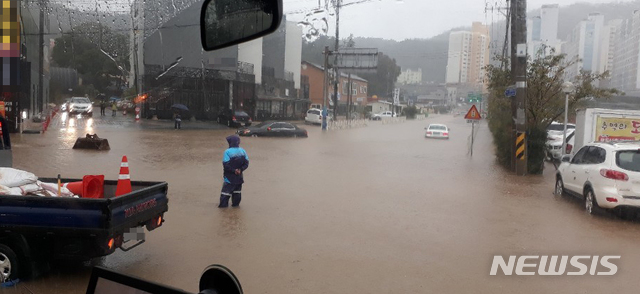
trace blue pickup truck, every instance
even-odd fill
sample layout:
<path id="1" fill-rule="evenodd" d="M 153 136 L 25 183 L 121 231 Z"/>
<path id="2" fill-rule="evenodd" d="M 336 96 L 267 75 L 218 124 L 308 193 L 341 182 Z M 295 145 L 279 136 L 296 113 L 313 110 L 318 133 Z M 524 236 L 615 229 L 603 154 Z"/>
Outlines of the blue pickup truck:
<path id="1" fill-rule="evenodd" d="M 144 228 L 151 231 L 161 226 L 164 221 L 164 214 L 168 209 L 168 201 L 167 194 L 168 186 L 166 182 L 140 182 L 132 181 L 132 192 L 115 198 L 117 181 L 105 180 L 104 185 L 104 197 L 100 199 L 11 195 L 0 195 L 0 284 L 21 277 L 29 277 L 39 272 L 44 265 L 53 260 L 86 260 L 111 254 L 118 248 L 127 251 L 144 242 Z M 82 181 L 78 179 L 62 179 L 62 183 Z M 57 179 L 41 179 L 44 182 L 57 182 Z"/>

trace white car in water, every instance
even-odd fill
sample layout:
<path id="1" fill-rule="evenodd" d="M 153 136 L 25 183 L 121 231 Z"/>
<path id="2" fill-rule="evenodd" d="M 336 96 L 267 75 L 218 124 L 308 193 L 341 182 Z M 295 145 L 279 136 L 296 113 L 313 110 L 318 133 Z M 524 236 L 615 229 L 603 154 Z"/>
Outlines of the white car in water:
<path id="1" fill-rule="evenodd" d="M 93 106 L 92 102 L 87 98 L 83 97 L 72 97 L 68 108 L 69 114 L 83 114 L 85 115 L 92 116 Z"/>
<path id="2" fill-rule="evenodd" d="M 553 122 L 547 128 L 547 135 L 550 136 L 562 136 L 563 134 L 564 128 L 564 124 L 563 123 Z M 576 127 L 575 124 L 568 123 L 567 126 L 567 135 L 568 135 L 574 132 Z"/>
<path id="3" fill-rule="evenodd" d="M 305 119 L 305 123 L 318 124 L 322 124 L 322 117 L 323 117 L 321 109 L 309 109 L 306 114 Z M 329 112 L 327 115 L 327 120 L 331 120 L 331 115 Z"/>
<path id="4" fill-rule="evenodd" d="M 546 144 L 548 160 L 559 160 L 563 156 L 562 151 L 563 135 L 552 135 L 548 136 Z M 567 138 L 566 150 L 565 154 L 571 154 L 575 143 L 575 132 L 572 132 L 567 135 L 566 140 Z"/>
<path id="5" fill-rule="evenodd" d="M 385 111 L 377 114 L 375 114 L 370 118 L 373 120 L 382 120 L 383 118 L 387 118 L 396 117 L 397 115 L 391 111 Z"/>
<path id="6" fill-rule="evenodd" d="M 612 142 L 608 143 L 594 142 L 584 146 L 572 157 L 568 155 L 563 156 L 556 175 L 555 193 L 559 195 L 566 193 L 583 198 L 586 211 L 591 214 L 595 213 L 598 208 L 611 209 L 617 212 L 625 218 L 634 218 L 640 210 L 640 142 L 622 142 L 618 143 Z"/>
<path id="7" fill-rule="evenodd" d="M 426 130 L 425 137 L 428 138 L 436 138 L 449 139 L 449 136 L 450 130 L 446 125 L 442 124 L 430 124 L 429 126 L 424 129 Z"/>

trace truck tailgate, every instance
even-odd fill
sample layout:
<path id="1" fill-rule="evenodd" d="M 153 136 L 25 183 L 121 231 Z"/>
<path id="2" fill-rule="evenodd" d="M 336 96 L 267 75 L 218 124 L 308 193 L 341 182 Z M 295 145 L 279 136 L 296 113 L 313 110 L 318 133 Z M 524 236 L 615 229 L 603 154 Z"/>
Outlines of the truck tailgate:
<path id="1" fill-rule="evenodd" d="M 167 196 L 168 186 L 166 182 L 132 182 L 133 192 L 117 197 L 109 198 L 108 209 L 109 207 L 109 225 L 108 229 L 111 235 L 117 235 L 125 232 L 130 228 L 141 226 L 161 215 L 168 210 L 168 200 Z M 117 181 L 105 181 L 105 195 L 115 194 L 115 189 L 117 185 Z"/>

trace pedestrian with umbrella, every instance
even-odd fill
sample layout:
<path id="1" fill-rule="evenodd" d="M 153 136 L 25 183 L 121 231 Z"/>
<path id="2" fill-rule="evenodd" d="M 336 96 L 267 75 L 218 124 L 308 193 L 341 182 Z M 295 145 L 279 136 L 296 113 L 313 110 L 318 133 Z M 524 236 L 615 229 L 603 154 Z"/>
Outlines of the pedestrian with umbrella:
<path id="1" fill-rule="evenodd" d="M 180 110 L 183 110 L 188 111 L 188 109 L 185 105 L 181 104 L 175 104 L 170 107 L 175 110 L 174 117 L 174 129 L 181 129 L 181 119 Z"/>

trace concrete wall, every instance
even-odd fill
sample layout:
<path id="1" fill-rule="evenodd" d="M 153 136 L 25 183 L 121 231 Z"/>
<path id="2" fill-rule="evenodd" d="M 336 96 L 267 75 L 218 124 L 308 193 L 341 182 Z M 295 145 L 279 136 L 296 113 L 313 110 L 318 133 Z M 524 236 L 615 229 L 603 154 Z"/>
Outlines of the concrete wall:
<path id="1" fill-rule="evenodd" d="M 282 79 L 284 78 L 286 43 L 286 20 L 283 18 L 281 25 L 276 31 L 269 35 L 263 37 L 263 66 L 273 68 L 275 72 L 275 78 Z"/>
<path id="2" fill-rule="evenodd" d="M 463 67 L 462 69 L 463 60 L 466 61 L 467 60 L 464 56 L 465 51 L 463 51 L 464 44 L 468 45 L 469 41 L 465 38 L 470 38 L 470 32 L 451 32 L 449 38 L 448 60 L 447 64 L 446 73 L 446 83 L 458 83 L 465 82 L 461 78 Z"/>
<path id="3" fill-rule="evenodd" d="M 204 62 L 205 66 L 209 68 L 220 69 L 231 68 L 235 69 L 238 59 L 238 46 L 233 46 L 218 50 L 206 52 L 202 50 L 199 22 L 201 3 L 198 2 L 180 12 L 178 15 L 163 25 L 146 39 L 144 45 L 144 65 L 163 65 L 167 68 L 178 59 L 182 58 L 179 62 L 179 66 L 195 68 L 201 68 Z"/>
<path id="4" fill-rule="evenodd" d="M 540 17 L 541 21 L 540 28 L 540 40 L 544 42 L 549 41 L 553 42 L 557 40 L 558 24 L 559 7 L 556 3 L 555 5 L 543 5 L 541 9 L 541 13 Z"/>
<path id="5" fill-rule="evenodd" d="M 302 46 L 302 28 L 300 27 L 294 22 L 287 21 L 285 25 L 286 26 L 285 41 L 285 45 L 284 68 L 285 72 L 289 72 L 293 73 L 293 78 L 294 84 L 296 89 L 300 89 L 300 78 Z"/>
<path id="6" fill-rule="evenodd" d="M 249 63 L 254 65 L 255 84 L 262 84 L 262 78 L 263 44 L 263 38 L 260 38 L 238 45 L 238 61 Z"/>
<path id="7" fill-rule="evenodd" d="M 41 48 L 39 44 L 39 9 L 34 5 L 25 5 L 27 2 L 18 2 L 22 4 L 19 10 L 21 23 L 21 44 L 25 45 L 27 49 L 26 61 L 30 63 L 30 85 L 27 86 L 30 90 L 28 97 L 25 95 L 21 101 L 21 108 L 29 108 L 29 115 L 34 115 L 44 110 L 44 106 L 48 103 L 50 103 L 49 82 L 50 73 L 49 62 L 50 57 L 49 50 L 50 39 L 45 34 L 44 65 L 42 95 L 42 100 L 39 99 L 39 51 Z M 48 23 L 44 23 L 44 30 L 46 34 L 49 30 Z"/>

